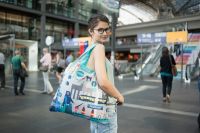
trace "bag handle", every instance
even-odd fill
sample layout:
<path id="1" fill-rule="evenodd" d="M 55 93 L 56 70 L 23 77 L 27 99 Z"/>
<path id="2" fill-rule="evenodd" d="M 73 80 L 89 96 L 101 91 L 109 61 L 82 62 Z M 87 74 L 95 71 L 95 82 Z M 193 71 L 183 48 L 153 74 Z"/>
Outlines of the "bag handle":
<path id="1" fill-rule="evenodd" d="M 77 59 L 72 62 L 74 63 L 80 61 L 85 55 L 95 47 L 95 44 L 90 45 L 92 46 L 87 47 L 87 48 L 84 52 L 84 53 L 80 55 Z M 82 63 L 81 62 L 81 64 L 82 64 Z"/>
<path id="2" fill-rule="evenodd" d="M 93 44 L 87 49 L 86 50 L 82 55 L 80 58 L 81 62 L 81 66 L 86 66 L 88 61 L 89 61 L 90 56 L 92 51 L 96 45 L 97 44 Z"/>
<path id="3" fill-rule="evenodd" d="M 95 47 L 95 44 L 93 44 L 87 48 L 81 56 L 79 56 L 77 60 L 79 60 L 84 56 Z"/>
<path id="4" fill-rule="evenodd" d="M 171 66 L 174 66 L 172 63 L 171 55 L 169 55 L 169 58 Z"/>

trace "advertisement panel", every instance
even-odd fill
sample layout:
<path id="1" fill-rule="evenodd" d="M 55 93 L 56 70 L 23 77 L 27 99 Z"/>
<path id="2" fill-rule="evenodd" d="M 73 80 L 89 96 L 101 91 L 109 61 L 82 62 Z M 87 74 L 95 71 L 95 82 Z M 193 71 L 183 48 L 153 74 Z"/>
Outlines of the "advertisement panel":
<path id="1" fill-rule="evenodd" d="M 188 41 L 188 32 L 184 31 L 179 31 L 175 32 L 167 32 L 167 37 L 166 35 L 167 40 L 166 38 L 167 42 L 168 43 L 183 43 Z"/>

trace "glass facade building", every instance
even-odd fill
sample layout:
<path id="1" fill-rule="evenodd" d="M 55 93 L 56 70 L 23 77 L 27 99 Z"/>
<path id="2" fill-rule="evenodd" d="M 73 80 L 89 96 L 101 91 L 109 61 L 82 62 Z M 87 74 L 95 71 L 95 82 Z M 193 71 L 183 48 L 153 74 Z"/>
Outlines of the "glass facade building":
<path id="1" fill-rule="evenodd" d="M 39 42 L 40 46 L 44 46 L 46 36 L 53 36 L 55 41 L 55 45 L 61 46 L 62 38 L 67 37 L 67 38 L 82 37 L 88 36 L 87 29 L 87 21 L 90 16 L 94 14 L 101 13 L 106 14 L 110 19 L 113 12 L 114 13 L 119 14 L 119 0 L 0 0 L 0 7 L 2 7 L 0 10 L 0 35 L 11 34 L 15 34 L 16 39 L 34 40 Z"/>
<path id="2" fill-rule="evenodd" d="M 51 45 L 51 51 L 52 57 L 58 50 L 64 52 L 64 57 L 68 50 L 73 50 L 74 54 L 78 53 L 79 47 L 78 45 L 72 44 L 64 47 L 64 39 L 71 39 L 81 37 L 88 37 L 87 22 L 90 16 L 94 14 L 100 13 L 106 15 L 111 19 L 111 15 L 114 13 L 118 15 L 119 13 L 119 0 L 0 0 L 0 49 L 2 49 L 6 56 L 6 63 L 7 69 L 10 65 L 10 58 L 12 57 L 14 49 L 21 49 L 23 55 L 29 70 L 32 71 L 37 71 L 39 64 L 39 60 L 41 53 L 43 47 L 48 47 L 45 41 L 47 36 L 52 36 L 54 41 Z M 7 73 L 9 73 L 10 69 L 8 69 Z"/>

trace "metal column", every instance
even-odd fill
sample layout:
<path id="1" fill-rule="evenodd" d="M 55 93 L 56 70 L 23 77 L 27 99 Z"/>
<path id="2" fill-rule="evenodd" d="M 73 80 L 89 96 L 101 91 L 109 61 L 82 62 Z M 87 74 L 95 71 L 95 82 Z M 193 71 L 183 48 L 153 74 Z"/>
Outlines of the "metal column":
<path id="1" fill-rule="evenodd" d="M 45 43 L 46 33 L 45 27 L 46 23 L 46 18 L 45 14 L 46 10 L 46 0 L 42 0 L 41 7 L 42 17 L 41 15 L 40 29 L 40 48 L 41 48 L 45 47 Z"/>

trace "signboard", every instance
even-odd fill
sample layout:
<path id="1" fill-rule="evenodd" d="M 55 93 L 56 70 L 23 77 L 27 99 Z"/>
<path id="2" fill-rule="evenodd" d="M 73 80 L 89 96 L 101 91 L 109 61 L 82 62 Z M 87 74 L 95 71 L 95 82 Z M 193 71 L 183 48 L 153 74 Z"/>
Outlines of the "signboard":
<path id="1" fill-rule="evenodd" d="M 166 33 L 162 32 L 160 33 L 154 33 L 154 42 L 156 43 L 165 44 L 166 42 Z"/>
<path id="2" fill-rule="evenodd" d="M 167 40 L 166 38 L 168 44 L 169 43 L 176 43 L 176 42 L 180 43 L 187 42 L 188 37 L 188 33 L 185 31 L 178 31 L 176 32 L 167 32 Z"/>
<path id="3" fill-rule="evenodd" d="M 90 44 L 91 43 L 91 39 L 92 38 L 88 37 L 74 38 L 70 39 L 66 37 L 64 37 L 62 41 L 62 45 L 64 48 L 72 46 L 79 46 L 84 44 L 85 43 Z"/>
<path id="4" fill-rule="evenodd" d="M 145 45 L 151 44 L 149 45 L 154 44 L 165 44 L 166 42 L 166 33 L 162 32 L 160 33 L 148 33 L 138 34 L 137 37 L 137 41 L 139 45 L 143 45 L 147 44 Z"/>

